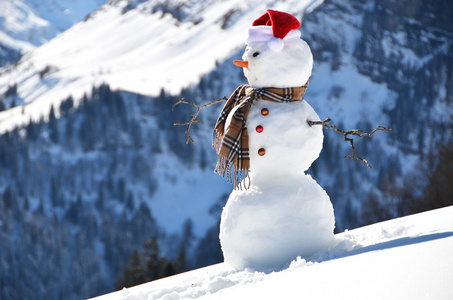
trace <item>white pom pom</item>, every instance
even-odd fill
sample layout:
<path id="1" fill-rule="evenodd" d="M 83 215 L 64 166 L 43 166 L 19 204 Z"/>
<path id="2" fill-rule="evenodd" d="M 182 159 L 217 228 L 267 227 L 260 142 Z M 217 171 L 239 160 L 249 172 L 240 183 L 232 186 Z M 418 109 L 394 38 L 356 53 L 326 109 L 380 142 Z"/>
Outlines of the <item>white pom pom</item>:
<path id="1" fill-rule="evenodd" d="M 275 52 L 278 52 L 282 50 L 284 46 L 284 42 L 282 39 L 274 37 L 273 37 L 268 41 L 268 45 L 269 49 L 270 49 Z"/>

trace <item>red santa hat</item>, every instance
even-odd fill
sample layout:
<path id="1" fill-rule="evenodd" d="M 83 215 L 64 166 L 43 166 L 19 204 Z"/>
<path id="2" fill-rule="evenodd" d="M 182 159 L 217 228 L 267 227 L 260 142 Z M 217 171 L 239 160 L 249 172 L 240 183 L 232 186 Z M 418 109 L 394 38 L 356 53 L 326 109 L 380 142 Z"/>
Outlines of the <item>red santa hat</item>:
<path id="1" fill-rule="evenodd" d="M 300 27 L 300 23 L 297 18 L 290 14 L 283 12 L 272 10 L 267 10 L 266 13 L 254 21 L 249 29 L 246 44 L 248 44 L 255 42 L 267 42 L 269 48 L 273 51 L 281 51 L 284 46 L 283 38 L 284 39 L 300 38 L 301 32 L 297 29 Z"/>

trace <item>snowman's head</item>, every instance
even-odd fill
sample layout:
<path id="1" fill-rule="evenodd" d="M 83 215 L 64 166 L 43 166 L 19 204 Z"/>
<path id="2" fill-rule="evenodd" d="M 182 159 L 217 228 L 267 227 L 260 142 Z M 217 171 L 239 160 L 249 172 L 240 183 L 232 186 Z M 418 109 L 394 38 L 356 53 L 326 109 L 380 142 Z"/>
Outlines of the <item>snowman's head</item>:
<path id="1" fill-rule="evenodd" d="M 244 73 L 248 80 L 250 85 L 257 88 L 266 87 L 275 87 L 279 88 L 304 86 L 311 74 L 313 63 L 313 59 L 311 51 L 307 43 L 300 38 L 299 21 L 293 16 L 283 12 L 268 10 L 265 14 L 253 22 L 252 26 L 249 30 L 246 42 L 247 46 L 241 61 L 234 61 L 235 64 L 244 68 Z"/>

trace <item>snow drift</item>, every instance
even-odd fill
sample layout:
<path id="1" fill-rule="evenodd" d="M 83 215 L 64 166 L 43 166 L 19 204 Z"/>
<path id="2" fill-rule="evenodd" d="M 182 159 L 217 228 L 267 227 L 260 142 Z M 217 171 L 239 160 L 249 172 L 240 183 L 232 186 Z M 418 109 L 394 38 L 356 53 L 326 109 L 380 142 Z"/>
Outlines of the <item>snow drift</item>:
<path id="1" fill-rule="evenodd" d="M 335 244 L 332 248 L 318 252 L 309 259 L 305 260 L 297 258 L 285 269 L 267 273 L 246 269 L 242 271 L 235 271 L 223 263 L 159 280 L 95 298 L 97 300 L 125 299 L 129 300 L 152 299 L 321 299 L 453 299 L 453 287 L 451 283 L 453 279 L 453 257 L 450 253 L 453 249 L 453 206 L 375 224 L 335 235 Z"/>

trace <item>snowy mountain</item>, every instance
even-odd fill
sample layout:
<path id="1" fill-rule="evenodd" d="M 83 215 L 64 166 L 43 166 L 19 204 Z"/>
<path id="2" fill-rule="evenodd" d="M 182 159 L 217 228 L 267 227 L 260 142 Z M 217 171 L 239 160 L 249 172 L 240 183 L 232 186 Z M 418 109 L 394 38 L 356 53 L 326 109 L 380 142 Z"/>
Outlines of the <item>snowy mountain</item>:
<path id="1" fill-rule="evenodd" d="M 95 85 L 107 82 L 113 90 L 121 90 L 151 96 L 158 96 L 162 89 L 173 95 L 180 94 L 182 89 L 197 84 L 202 76 L 214 70 L 217 62 L 223 61 L 243 48 L 245 30 L 256 15 L 265 10 L 271 1 L 252 2 L 246 5 L 240 1 L 226 1 L 213 5 L 199 4 L 195 0 L 173 7 L 171 2 L 147 1 L 139 4 L 133 8 L 125 1 L 112 2 L 92 15 L 89 20 L 78 24 L 33 52 L 30 56 L 24 57 L 14 69 L 5 71 L 0 80 L 0 93 L 6 93 L 10 86 L 17 85 L 18 105 L 25 105 L 24 109 L 20 108 L 10 111 L 8 115 L 2 114 L 0 122 L 0 132 L 11 129 L 19 123 L 26 123 L 31 119 L 38 120 L 43 115 L 48 115 L 51 105 L 59 107 L 59 101 L 71 95 L 77 101 Z M 310 1 L 303 1 L 298 4 L 279 4 L 279 8 L 283 10 L 291 9 L 302 12 Z M 173 16 L 180 11 L 188 17 Z"/>
<path id="2" fill-rule="evenodd" d="M 417 170 L 422 168 L 442 145 L 451 142 L 450 116 L 453 111 L 453 28 L 448 1 L 397 5 L 390 1 L 245 1 L 110 1 L 87 18 L 24 56 L 15 64 L 0 68 L 0 296 L 6 299 L 81 299 L 113 291 L 115 282 L 134 250 L 140 250 L 145 241 L 157 236 L 162 253 L 173 260 L 182 248 L 188 255 L 187 269 L 209 265 L 222 261 L 218 240 L 219 213 L 232 187 L 212 171 L 217 157 L 211 147 L 212 129 L 221 107 L 212 106 L 202 111 L 199 123 L 190 130 L 196 144 L 186 145 L 185 128 L 172 125 L 189 119 L 193 107 L 171 107 L 181 97 L 201 104 L 227 96 L 238 86 L 246 82 L 241 70 L 230 63 L 242 55 L 246 30 L 253 20 L 269 8 L 287 11 L 303 20 L 302 35 L 314 53 L 314 69 L 305 98 L 322 119 L 329 117 L 342 129 L 360 128 L 369 132 L 377 125 L 390 126 L 394 133 L 378 133 L 371 139 L 358 139 L 355 143 L 357 152 L 369 161 L 374 170 L 344 158 L 351 150 L 338 134 L 326 130 L 323 151 L 309 172 L 328 193 L 334 205 L 337 232 L 408 213 L 406 200 L 389 193 L 388 185 L 396 190 Z M 427 184 L 423 182 L 413 189 L 418 192 Z M 189 242 L 181 232 L 189 232 Z M 379 207 L 386 209 L 385 214 L 379 214 Z M 20 0 L 8 5 L 19 5 Z"/>
<path id="3" fill-rule="evenodd" d="M 166 278 L 95 298 L 97 300 L 125 299 L 130 300 L 153 299 L 320 299 L 426 299 L 448 300 L 453 297 L 451 282 L 453 278 L 453 259 L 450 254 L 453 247 L 453 207 L 449 207 L 367 226 L 337 234 L 335 245 L 330 249 L 321 251 L 306 260 L 298 257 L 285 269 L 266 272 L 259 272 L 249 269 L 237 271 L 222 263 Z"/>
<path id="4" fill-rule="evenodd" d="M 85 1 L 79 0 L 75 1 L 37 0 L 4 0 L 0 2 L 0 66 L 15 62 L 24 54 L 29 52 L 41 45 L 85 18 L 93 11 L 102 5 L 106 1 L 102 0 L 95 0 Z"/>

